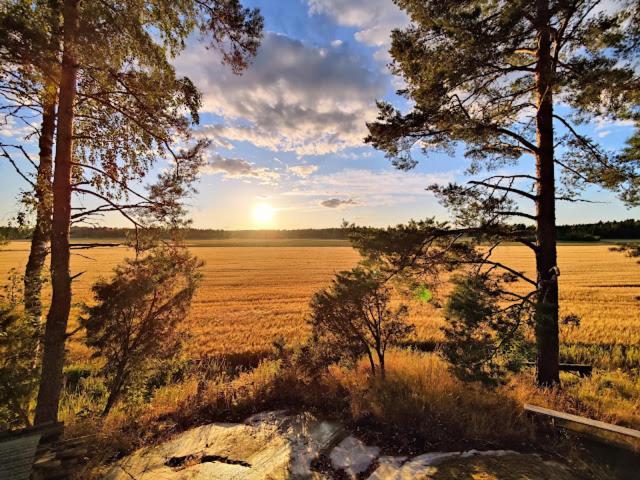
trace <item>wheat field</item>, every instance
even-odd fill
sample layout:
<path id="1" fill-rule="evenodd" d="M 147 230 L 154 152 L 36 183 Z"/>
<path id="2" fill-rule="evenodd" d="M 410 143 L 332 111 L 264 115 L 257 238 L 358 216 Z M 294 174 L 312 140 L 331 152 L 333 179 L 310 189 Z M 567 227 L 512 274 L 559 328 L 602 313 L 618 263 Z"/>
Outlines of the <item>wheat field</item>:
<path id="1" fill-rule="evenodd" d="M 201 242 L 189 248 L 205 262 L 203 281 L 185 326 L 191 336 L 188 345 L 188 354 L 195 356 L 202 354 L 256 356 L 270 349 L 273 341 L 282 336 L 290 345 L 302 341 L 307 333 L 304 320 L 312 293 L 329 283 L 334 273 L 355 266 L 360 256 L 348 246 L 220 246 L 220 241 L 214 246 Z M 610 251 L 607 245 L 559 245 L 561 314 L 575 313 L 581 317 L 580 327 L 562 326 L 562 342 L 589 346 L 612 345 L 632 346 L 640 344 L 640 305 L 636 298 L 640 293 L 640 265 L 622 254 Z M 90 286 L 97 278 L 108 276 L 115 265 L 130 253 L 123 247 L 103 247 L 86 251 L 72 257 L 72 274 L 84 272 L 74 283 L 74 310 L 70 328 L 76 323 L 80 303 L 91 300 Z M 411 302 L 411 320 L 416 326 L 418 341 L 434 341 L 440 338 L 439 328 L 443 323 L 442 310 L 431 305 Z M 0 249 L 0 271 L 6 285 L 12 267 L 22 272 L 28 253 L 28 242 L 12 242 Z M 496 258 L 519 270 L 533 272 L 533 260 L 528 249 L 520 246 L 504 246 L 497 251 Z M 70 342 L 70 361 L 84 361 L 88 355 L 79 337 Z"/>

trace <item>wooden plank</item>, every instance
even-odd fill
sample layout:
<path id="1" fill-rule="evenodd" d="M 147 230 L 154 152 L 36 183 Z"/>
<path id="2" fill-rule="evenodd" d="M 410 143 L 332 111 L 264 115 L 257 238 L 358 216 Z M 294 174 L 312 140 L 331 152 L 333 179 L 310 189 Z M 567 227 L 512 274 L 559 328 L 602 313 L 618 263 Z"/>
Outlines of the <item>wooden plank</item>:
<path id="1" fill-rule="evenodd" d="M 621 446 L 635 450 L 640 451 L 640 431 L 625 427 L 583 417 L 571 414 L 529 404 L 525 404 L 524 408 L 527 412 L 550 419 L 559 426 L 578 433 L 587 435 L 598 440 L 604 441 L 606 443 L 614 443 Z"/>
<path id="2" fill-rule="evenodd" d="M 590 376 L 593 370 L 593 366 L 585 364 L 559 363 L 559 370 L 562 371 L 572 372 L 576 372 L 580 374 L 580 376 Z M 532 367 L 536 366 L 536 362 L 525 362 L 525 365 Z"/>
<path id="3" fill-rule="evenodd" d="M 4 440 L 0 442 L 0 480 L 29 480 L 32 470 L 35 454 L 40 440 L 40 436 L 37 432 L 30 435 L 24 435 L 14 438 Z"/>

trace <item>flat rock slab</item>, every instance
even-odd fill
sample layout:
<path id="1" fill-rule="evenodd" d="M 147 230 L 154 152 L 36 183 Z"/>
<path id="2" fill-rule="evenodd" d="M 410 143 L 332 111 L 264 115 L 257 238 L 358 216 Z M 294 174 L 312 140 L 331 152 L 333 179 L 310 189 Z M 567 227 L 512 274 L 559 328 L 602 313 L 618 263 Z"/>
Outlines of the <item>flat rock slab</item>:
<path id="1" fill-rule="evenodd" d="M 558 463 L 544 460 L 538 455 L 532 454 L 522 454 L 506 451 L 488 451 L 484 452 L 471 451 L 467 452 L 439 452 L 422 455 L 407 461 L 400 465 L 388 463 L 381 464 L 368 479 L 371 480 L 577 480 L 578 478 L 562 465 Z"/>
<path id="2" fill-rule="evenodd" d="M 119 461 L 108 470 L 103 478 L 109 480 L 251 480 L 266 479 L 273 480 L 296 479 L 331 480 L 334 476 L 341 479 L 398 480 L 577 480 L 566 467 L 558 463 L 547 461 L 535 454 L 522 454 L 507 450 L 451 452 L 432 452 L 413 457 L 381 456 L 377 446 L 369 446 L 353 436 L 349 436 L 339 424 L 320 420 L 309 414 L 288 415 L 284 410 L 254 415 L 242 423 L 214 423 L 189 430 L 162 444 L 142 449 Z M 311 468 L 322 469 L 314 460 L 330 460 L 330 466 L 322 473 Z"/>
<path id="3" fill-rule="evenodd" d="M 283 412 L 271 412 L 252 417 L 242 424 L 231 424 L 219 423 L 207 425 L 190 430 L 161 445 L 142 449 L 118 462 L 105 476 L 105 480 L 202 480 L 265 479 L 314 478 L 310 463 L 335 443 L 342 430 L 338 424 L 318 420 L 308 414 L 288 416 Z"/>
<path id="4" fill-rule="evenodd" d="M 368 446 L 353 436 L 349 436 L 333 449 L 330 455 L 331 464 L 334 469 L 342 470 L 351 478 L 357 478 L 357 475 L 367 470 L 372 463 L 378 458 L 380 451 L 378 447 Z"/>

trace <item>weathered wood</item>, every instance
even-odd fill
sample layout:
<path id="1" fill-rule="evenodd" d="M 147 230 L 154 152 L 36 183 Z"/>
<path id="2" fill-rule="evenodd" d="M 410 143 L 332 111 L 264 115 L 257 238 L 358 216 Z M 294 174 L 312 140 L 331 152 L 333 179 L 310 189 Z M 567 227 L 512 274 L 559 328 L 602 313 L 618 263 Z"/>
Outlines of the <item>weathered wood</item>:
<path id="1" fill-rule="evenodd" d="M 529 404 L 525 404 L 523 409 L 530 414 L 549 420 L 554 425 L 608 444 L 612 444 L 638 452 L 640 452 L 640 431 L 596 420 Z"/>
<path id="2" fill-rule="evenodd" d="M 46 422 L 39 425 L 22 428 L 22 429 L 0 432 L 0 441 L 5 439 L 14 438 L 36 434 L 40 435 L 43 440 L 56 439 L 60 437 L 64 429 L 64 426 L 62 422 Z"/>
<path id="3" fill-rule="evenodd" d="M 32 434 L 6 438 L 0 441 L 0 480 L 29 480 L 36 451 L 41 436 L 38 433 L 30 433 Z"/>
<path id="4" fill-rule="evenodd" d="M 583 364 L 561 363 L 559 365 L 559 370 L 562 371 L 573 372 L 578 373 L 582 377 L 591 376 L 593 369 L 592 365 Z M 536 362 L 525 362 L 526 366 L 536 367 Z"/>

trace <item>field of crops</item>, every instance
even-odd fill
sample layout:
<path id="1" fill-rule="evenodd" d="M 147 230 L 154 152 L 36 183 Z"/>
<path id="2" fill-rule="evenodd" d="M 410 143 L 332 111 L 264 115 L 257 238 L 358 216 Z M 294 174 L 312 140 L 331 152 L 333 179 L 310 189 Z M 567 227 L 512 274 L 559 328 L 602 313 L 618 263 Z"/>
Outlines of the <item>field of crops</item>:
<path id="1" fill-rule="evenodd" d="M 335 272 L 352 267 L 358 260 L 358 254 L 349 247 L 320 241 L 303 245 L 270 243 L 244 246 L 234 243 L 209 245 L 203 242 L 191 246 L 192 252 L 205 261 L 204 279 L 186 326 L 191 335 L 188 352 L 194 356 L 202 353 L 251 356 L 270 349 L 274 339 L 281 337 L 292 343 L 301 341 L 306 333 L 304 321 L 309 299 L 313 292 L 327 284 Z M 562 335 L 566 353 L 574 355 L 577 360 L 596 354 L 606 360 L 621 354 L 624 358 L 609 365 L 615 367 L 622 363 L 640 364 L 640 358 L 634 359 L 640 339 L 640 306 L 636 298 L 640 293 L 640 265 L 620 253 L 610 252 L 607 245 L 560 245 L 559 250 L 561 305 L 563 314 L 575 313 L 582 318 L 580 326 L 562 326 Z M 90 301 L 90 286 L 99 276 L 108 276 L 113 266 L 129 253 L 122 247 L 103 247 L 86 251 L 72 257 L 72 273 L 86 272 L 74 282 L 74 302 Z M 418 340 L 437 340 L 440 336 L 438 328 L 442 323 L 441 310 L 431 305 L 412 302 L 411 321 L 416 324 Z M 12 242 L 0 251 L 0 271 L 4 274 L 12 268 L 22 270 L 28 253 L 28 243 Z M 496 253 L 500 260 L 520 270 L 532 271 L 533 259 L 526 247 L 506 246 Z M 86 359 L 87 353 L 79 339 L 75 339 L 70 346 L 71 361 Z"/>

